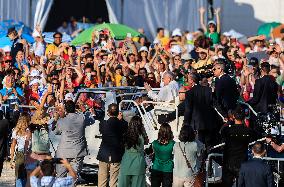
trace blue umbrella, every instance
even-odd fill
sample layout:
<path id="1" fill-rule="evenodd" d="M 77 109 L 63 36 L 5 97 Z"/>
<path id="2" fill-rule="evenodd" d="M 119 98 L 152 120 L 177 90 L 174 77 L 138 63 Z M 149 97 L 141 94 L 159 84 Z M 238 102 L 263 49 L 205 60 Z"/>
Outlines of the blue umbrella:
<path id="1" fill-rule="evenodd" d="M 0 48 L 2 48 L 6 46 L 10 46 L 11 48 L 12 43 L 10 39 L 7 37 L 1 37 L 0 40 Z"/>
<path id="2" fill-rule="evenodd" d="M 0 37 L 0 48 L 2 48 L 6 46 L 10 46 L 12 45 L 12 41 L 5 35 L 5 36 Z M 29 43 L 34 43 L 34 41 L 33 37 L 27 34 L 22 34 L 22 38 L 24 39 Z"/>

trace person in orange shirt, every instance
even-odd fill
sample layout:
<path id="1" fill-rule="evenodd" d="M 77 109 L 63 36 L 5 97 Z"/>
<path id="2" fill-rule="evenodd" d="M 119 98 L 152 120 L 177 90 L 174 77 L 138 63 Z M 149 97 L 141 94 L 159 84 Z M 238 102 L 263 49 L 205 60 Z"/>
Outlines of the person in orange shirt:
<path id="1" fill-rule="evenodd" d="M 164 28 L 157 28 L 157 35 L 155 39 L 155 40 L 159 40 L 163 47 L 165 47 L 169 42 L 169 38 L 165 36 L 165 34 L 164 30 L 165 32 Z"/>
<path id="2" fill-rule="evenodd" d="M 60 44 L 62 43 L 62 35 L 63 37 L 62 33 L 58 32 L 55 32 L 53 36 L 54 40 L 54 42 L 48 45 L 46 49 L 45 54 L 46 56 L 50 54 L 52 55 L 56 55 L 57 51 L 58 52 Z"/>

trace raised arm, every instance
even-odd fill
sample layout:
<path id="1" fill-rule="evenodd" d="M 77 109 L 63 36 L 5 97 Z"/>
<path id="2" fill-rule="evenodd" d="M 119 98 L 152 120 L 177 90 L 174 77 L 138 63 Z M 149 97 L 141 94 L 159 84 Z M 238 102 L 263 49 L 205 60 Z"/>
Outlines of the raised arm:
<path id="1" fill-rule="evenodd" d="M 217 32 L 220 33 L 221 29 L 220 17 L 219 13 L 220 15 L 220 9 L 221 11 L 220 7 L 216 9 L 215 10 L 214 14 L 216 15 L 217 27 Z"/>
<path id="2" fill-rule="evenodd" d="M 207 32 L 207 29 L 205 24 L 204 23 L 204 17 L 205 9 L 206 8 L 202 7 L 199 9 L 200 19 L 200 24 L 201 28 L 205 31 L 203 32 Z"/>

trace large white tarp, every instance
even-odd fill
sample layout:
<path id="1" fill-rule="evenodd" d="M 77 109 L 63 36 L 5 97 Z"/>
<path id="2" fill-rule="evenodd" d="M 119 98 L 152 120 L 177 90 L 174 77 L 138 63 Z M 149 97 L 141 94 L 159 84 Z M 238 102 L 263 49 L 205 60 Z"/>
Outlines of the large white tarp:
<path id="1" fill-rule="evenodd" d="M 136 29 L 140 28 L 144 28 L 146 35 L 151 36 L 154 38 L 156 34 L 156 29 L 159 27 L 165 27 L 171 31 L 177 28 L 184 30 L 194 31 L 200 27 L 199 20 L 199 14 L 198 9 L 202 6 L 206 6 L 206 0 L 107 0 L 108 11 L 110 8 L 114 14 L 109 14 L 111 21 L 116 20 L 121 23 L 132 27 Z"/>

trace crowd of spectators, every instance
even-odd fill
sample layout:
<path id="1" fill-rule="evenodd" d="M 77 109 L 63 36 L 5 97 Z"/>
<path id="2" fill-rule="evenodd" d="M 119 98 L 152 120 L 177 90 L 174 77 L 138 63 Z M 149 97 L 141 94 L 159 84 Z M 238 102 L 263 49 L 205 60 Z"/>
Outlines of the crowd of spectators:
<path id="1" fill-rule="evenodd" d="M 54 32 L 54 43 L 46 44 L 41 28 L 37 26 L 33 33 L 35 43 L 31 44 L 21 38 L 21 33 L 12 28 L 8 29 L 8 36 L 12 42 L 12 46 L 0 49 L 0 103 L 6 104 L 5 113 L 18 109 L 21 113 L 19 119 L 10 126 L 12 133 L 12 142 L 10 154 L 12 160 L 16 157 L 16 178 L 25 178 L 24 174 L 32 177 L 28 184 L 34 185 L 38 181 L 32 176 L 41 172 L 45 177 L 49 162 L 45 160 L 37 169 L 32 161 L 23 168 L 21 164 L 26 157 L 26 142 L 33 141 L 35 130 L 31 129 L 30 124 L 47 124 L 46 109 L 54 106 L 59 113 L 54 118 L 63 118 L 64 103 L 74 99 L 74 96 L 80 88 L 95 88 L 129 86 L 145 87 L 148 98 L 154 101 L 171 102 L 179 97 L 181 101 L 179 108 L 181 115 L 185 114 L 185 126 L 181 129 L 179 138 L 181 142 L 175 144 L 172 135 L 171 128 L 166 122 L 161 125 L 157 139 L 152 144 L 152 151 L 155 155 L 151 176 L 152 186 L 176 186 L 191 185 L 189 180 L 198 169 L 199 165 L 197 156 L 201 155 L 202 143 L 208 148 L 214 143 L 219 130 L 217 125 L 210 125 L 214 119 L 211 115 L 215 112 L 212 105 L 216 104 L 216 110 L 222 115 L 225 122 L 239 123 L 243 124 L 243 111 L 237 107 L 237 99 L 250 103 L 257 112 L 267 113 L 269 105 L 283 102 L 284 74 L 284 30 L 281 30 L 281 38 L 267 38 L 263 35 L 248 37 L 247 42 L 241 42 L 236 38 L 221 33 L 221 27 L 219 15 L 220 9 L 215 9 L 216 21 L 212 20 L 205 25 L 203 15 L 206 9 L 200 8 L 201 28 L 196 31 L 191 31 L 176 29 L 169 34 L 165 28 L 157 28 L 157 35 L 153 41 L 149 41 L 140 28 L 141 36 L 136 38 L 127 33 L 125 40 L 114 40 L 108 30 L 94 31 L 92 35 L 92 42 L 77 46 L 62 42 L 62 32 Z M 125 141 L 125 148 L 113 163 L 121 163 L 120 174 L 115 165 L 108 165 L 111 160 L 100 152 L 98 158 L 101 162 L 100 169 L 104 167 L 106 172 L 112 171 L 117 176 L 110 180 L 110 185 L 127 186 L 132 179 L 132 186 L 145 186 L 145 172 L 143 152 L 143 145 L 149 143 L 142 127 L 142 120 L 138 117 L 134 117 L 128 125 L 128 130 L 124 130 L 127 138 L 118 141 Z M 245 156 L 237 161 L 237 166 L 233 169 L 235 173 L 226 178 L 224 185 L 229 187 L 240 168 L 240 164 L 246 160 Z M 230 139 L 231 130 L 224 127 L 221 132 L 228 144 L 235 146 L 236 142 Z M 139 161 L 138 171 L 129 163 L 129 159 L 134 159 L 133 153 Z M 106 186 L 105 174 L 99 173 L 99 186 Z M 41 156 L 49 154 L 36 150 L 33 159 L 42 160 Z M 183 156 L 185 151 L 192 166 L 191 170 L 186 166 Z M 67 160 L 60 161 L 71 172 L 74 179 L 74 171 L 70 168 Z M 19 109 L 17 105 L 28 105 L 34 107 L 29 110 Z M 248 145 L 250 138 L 241 141 L 242 148 Z M 111 114 L 112 120 L 117 120 L 118 110 Z M 68 26 L 64 25 L 57 30 L 65 32 Z M 244 171 L 241 170 L 241 184 L 244 184 Z M 232 172 L 230 165 L 223 170 L 229 173 Z M 198 132 L 198 140 L 194 140 L 194 132 Z M 48 176 L 52 174 L 54 168 L 49 168 Z M 152 88 L 161 88 L 157 94 Z M 83 103 L 78 107 L 84 112 Z M 262 154 L 262 147 L 260 151 L 256 150 L 255 153 Z M 21 186 L 23 181 L 17 181 L 17 185 Z M 100 130 L 104 131 L 104 124 Z M 110 140 L 103 138 L 103 142 Z M 228 148 L 228 155 L 232 154 Z M 268 143 L 273 144 L 269 138 Z M 13 161 L 11 166 L 15 167 Z M 3 123 L 8 122 L 3 119 Z"/>

